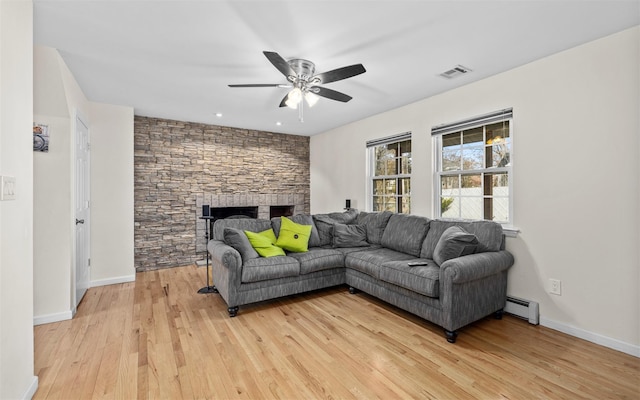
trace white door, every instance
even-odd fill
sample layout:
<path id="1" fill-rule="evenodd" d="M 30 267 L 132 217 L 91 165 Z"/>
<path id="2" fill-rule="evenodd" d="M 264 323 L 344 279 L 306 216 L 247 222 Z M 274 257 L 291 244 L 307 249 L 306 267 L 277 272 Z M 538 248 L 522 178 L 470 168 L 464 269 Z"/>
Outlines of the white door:
<path id="1" fill-rule="evenodd" d="M 89 194 L 90 190 L 89 159 L 89 133 L 87 125 L 80 118 L 76 116 L 75 131 L 75 205 L 75 264 L 76 268 L 75 275 L 75 306 L 77 307 L 89 286 L 90 244 L 90 199 Z"/>

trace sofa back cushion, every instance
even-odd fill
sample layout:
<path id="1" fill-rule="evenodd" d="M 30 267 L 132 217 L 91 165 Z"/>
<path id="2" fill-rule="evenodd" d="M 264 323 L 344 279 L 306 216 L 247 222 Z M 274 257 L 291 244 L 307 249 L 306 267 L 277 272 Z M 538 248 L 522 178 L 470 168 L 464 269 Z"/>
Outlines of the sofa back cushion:
<path id="1" fill-rule="evenodd" d="M 353 224 L 343 224 L 337 223 L 333 225 L 333 247 L 338 248 L 343 248 L 364 247 L 369 246 L 367 239 L 367 233 L 365 228 L 363 225 Z"/>
<path id="2" fill-rule="evenodd" d="M 271 221 L 262 219 L 242 218 L 228 218 L 224 219 L 215 220 L 211 234 L 211 239 L 215 240 L 224 241 L 224 228 L 234 228 L 242 231 L 247 230 L 254 232 L 261 232 L 271 228 Z"/>
<path id="3" fill-rule="evenodd" d="M 440 219 L 431 221 L 429 230 L 424 241 L 420 255 L 421 258 L 433 259 L 434 251 L 439 240 L 443 233 L 449 228 L 453 226 L 458 226 L 477 237 L 478 241 L 478 247 L 476 252 L 500 251 L 502 245 L 503 235 L 502 227 L 499 223 L 484 220 L 478 221 L 470 221 L 448 220 Z"/>
<path id="4" fill-rule="evenodd" d="M 425 217 L 403 214 L 398 214 L 394 213 L 389 219 L 381 239 L 382 246 L 404 253 L 419 257 L 424 239 L 430 229 L 430 220 Z"/>
<path id="5" fill-rule="evenodd" d="M 381 212 L 360 212 L 357 217 L 356 222 L 358 225 L 362 225 L 366 228 L 367 242 L 371 244 L 380 244 L 382 239 L 383 234 L 389 220 L 393 213 L 389 211 L 383 211 Z"/>
<path id="6" fill-rule="evenodd" d="M 313 220 L 317 230 L 319 242 L 318 246 L 330 246 L 333 242 L 333 225 L 337 223 L 344 224 L 355 224 L 358 213 L 357 209 L 351 209 L 341 213 L 337 212 L 326 214 L 317 214 L 313 215 Z"/>

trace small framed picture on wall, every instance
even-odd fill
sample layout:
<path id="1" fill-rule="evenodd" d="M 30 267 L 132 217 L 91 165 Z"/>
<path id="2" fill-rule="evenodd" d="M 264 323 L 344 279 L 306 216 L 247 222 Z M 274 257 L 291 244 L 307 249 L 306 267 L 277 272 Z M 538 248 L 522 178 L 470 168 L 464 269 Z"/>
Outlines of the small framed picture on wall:
<path id="1" fill-rule="evenodd" d="M 50 138 L 49 133 L 49 129 L 48 125 L 38 124 L 34 123 L 33 128 L 33 151 L 48 152 L 49 148 L 49 142 Z"/>

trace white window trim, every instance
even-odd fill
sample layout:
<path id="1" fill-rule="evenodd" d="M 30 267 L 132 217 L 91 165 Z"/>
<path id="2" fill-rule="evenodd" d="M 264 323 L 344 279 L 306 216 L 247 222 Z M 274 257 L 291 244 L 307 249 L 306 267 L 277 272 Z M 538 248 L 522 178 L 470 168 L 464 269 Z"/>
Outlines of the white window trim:
<path id="1" fill-rule="evenodd" d="M 509 217 L 510 221 L 501 223 L 505 236 L 510 237 L 516 237 L 521 230 L 514 225 L 514 200 L 513 196 L 514 188 L 514 165 L 513 160 L 517 158 L 514 155 L 515 141 L 513 133 L 515 131 L 514 124 L 514 118 L 512 117 L 504 119 L 504 121 L 509 121 L 511 136 L 510 134 L 511 146 L 510 150 L 511 158 L 511 165 L 508 167 L 500 167 L 486 168 L 470 171 L 470 173 L 505 172 L 509 172 Z M 432 164 L 433 178 L 432 176 L 433 194 L 433 215 L 437 218 L 442 218 L 441 211 L 441 192 L 440 177 L 448 175 L 460 175 L 460 171 L 450 173 L 441 171 L 441 156 L 442 138 L 443 134 L 433 134 L 432 128 L 432 135 L 434 144 L 433 149 L 434 156 Z M 473 127 L 482 126 L 495 122 L 493 121 L 483 121 L 481 117 L 470 118 L 470 120 L 477 119 L 479 123 L 466 126 L 461 130 L 471 129 Z M 451 133 L 457 130 L 445 133 Z"/>
<path id="2" fill-rule="evenodd" d="M 411 131 L 408 131 L 403 133 L 379 139 L 370 140 L 366 142 L 366 154 L 365 159 L 367 175 L 367 180 L 365 186 L 365 210 L 372 213 L 373 207 L 373 179 L 388 179 L 407 178 L 412 179 L 413 172 L 408 174 L 377 176 L 373 176 L 374 166 L 374 160 L 372 148 L 384 144 L 399 142 L 406 140 L 412 141 L 412 159 L 413 157 L 413 135 Z M 414 196 L 410 195 L 411 199 Z"/>

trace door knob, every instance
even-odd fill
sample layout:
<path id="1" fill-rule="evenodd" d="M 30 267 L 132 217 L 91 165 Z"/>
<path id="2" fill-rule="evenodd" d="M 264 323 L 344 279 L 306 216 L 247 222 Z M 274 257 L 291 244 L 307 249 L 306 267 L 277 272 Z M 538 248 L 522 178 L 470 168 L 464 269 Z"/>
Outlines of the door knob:
<path id="1" fill-rule="evenodd" d="M 85 220 L 84 222 L 84 219 L 76 219 L 75 221 L 76 225 L 79 224 L 84 224 Z"/>

